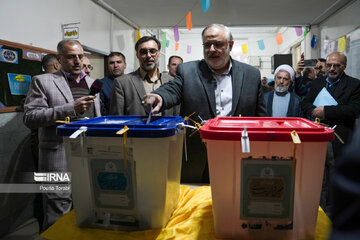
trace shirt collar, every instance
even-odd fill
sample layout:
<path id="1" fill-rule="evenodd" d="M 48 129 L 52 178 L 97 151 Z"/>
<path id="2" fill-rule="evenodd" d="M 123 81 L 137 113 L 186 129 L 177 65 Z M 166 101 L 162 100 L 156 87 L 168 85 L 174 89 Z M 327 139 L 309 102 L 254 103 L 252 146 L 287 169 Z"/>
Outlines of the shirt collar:
<path id="1" fill-rule="evenodd" d="M 140 75 L 143 80 L 151 81 L 152 80 L 148 77 L 148 73 L 140 67 Z M 161 74 L 158 68 L 157 67 L 156 72 L 157 79 L 160 79 L 161 75 Z"/>
<path id="2" fill-rule="evenodd" d="M 75 81 L 75 79 L 73 75 L 67 72 L 62 69 L 60 70 L 66 79 L 69 80 Z M 86 77 L 86 74 L 82 71 L 81 70 L 80 76 L 80 80 Z"/>
<path id="3" fill-rule="evenodd" d="M 344 74 L 343 72 L 338 79 L 332 83 L 330 81 L 329 77 L 326 77 L 326 81 L 327 81 L 329 87 L 331 87 L 339 83 L 341 79 Z"/>

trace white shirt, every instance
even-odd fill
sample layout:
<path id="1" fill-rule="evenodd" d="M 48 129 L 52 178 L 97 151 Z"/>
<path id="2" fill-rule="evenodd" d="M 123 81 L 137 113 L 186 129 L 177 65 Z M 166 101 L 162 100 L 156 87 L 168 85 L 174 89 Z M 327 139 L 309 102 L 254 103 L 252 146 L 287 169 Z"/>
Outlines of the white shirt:
<path id="1" fill-rule="evenodd" d="M 232 64 L 230 60 L 229 68 L 222 74 L 217 74 L 216 72 L 212 71 L 213 76 L 216 81 L 216 86 L 214 86 L 215 90 L 216 106 L 216 116 L 229 116 L 230 113 L 232 109 L 232 79 L 231 72 Z"/>

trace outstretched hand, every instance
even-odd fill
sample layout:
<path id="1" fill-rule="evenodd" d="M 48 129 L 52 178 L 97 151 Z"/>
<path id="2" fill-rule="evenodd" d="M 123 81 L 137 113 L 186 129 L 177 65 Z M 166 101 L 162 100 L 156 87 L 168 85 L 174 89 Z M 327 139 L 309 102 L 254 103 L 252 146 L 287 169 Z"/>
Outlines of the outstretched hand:
<path id="1" fill-rule="evenodd" d="M 163 102 L 162 98 L 160 95 L 156 94 L 150 94 L 152 93 L 145 95 L 143 98 L 143 103 L 147 112 L 149 112 L 151 109 L 152 106 L 152 114 L 157 114 L 160 110 L 162 106 Z"/>

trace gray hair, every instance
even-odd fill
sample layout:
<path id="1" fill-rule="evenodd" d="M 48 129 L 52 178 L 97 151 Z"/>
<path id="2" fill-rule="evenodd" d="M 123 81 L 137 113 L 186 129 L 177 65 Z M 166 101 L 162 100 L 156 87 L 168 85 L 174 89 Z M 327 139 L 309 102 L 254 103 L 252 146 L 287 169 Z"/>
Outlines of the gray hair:
<path id="1" fill-rule="evenodd" d="M 62 54 L 63 50 L 64 50 L 64 46 L 67 44 L 70 44 L 71 46 L 75 45 L 79 44 L 78 45 L 82 46 L 80 42 L 77 40 L 69 39 L 66 39 L 62 40 L 58 43 L 57 48 L 57 50 L 58 54 Z"/>
<path id="2" fill-rule="evenodd" d="M 207 27 L 206 26 L 202 32 L 202 37 L 203 37 L 205 32 L 210 28 L 214 27 L 218 27 L 223 29 L 225 33 L 227 41 L 233 41 L 233 38 L 232 33 L 231 33 L 229 28 L 222 24 L 219 24 L 216 23 L 209 25 Z"/>
<path id="3" fill-rule="evenodd" d="M 43 69 L 45 70 L 50 67 L 50 66 L 56 62 L 58 62 L 58 61 L 55 54 L 48 54 L 44 56 L 41 62 Z"/>

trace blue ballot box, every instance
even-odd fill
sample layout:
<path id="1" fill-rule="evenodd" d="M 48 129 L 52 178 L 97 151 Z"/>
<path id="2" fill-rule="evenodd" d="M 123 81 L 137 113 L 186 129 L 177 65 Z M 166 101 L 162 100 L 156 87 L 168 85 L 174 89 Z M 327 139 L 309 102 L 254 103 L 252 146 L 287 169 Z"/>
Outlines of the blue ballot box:
<path id="1" fill-rule="evenodd" d="M 135 116 L 106 116 L 68 123 L 57 128 L 57 135 L 64 136 L 68 166 L 72 174 L 72 195 L 77 224 L 82 227 L 93 227 L 124 230 L 140 230 L 154 228 L 161 228 L 165 226 L 177 204 L 179 193 L 182 151 L 184 134 L 183 124 L 184 120 L 182 117 L 170 116 L 158 116 L 152 117 L 151 122 L 147 124 L 147 117 Z"/>

